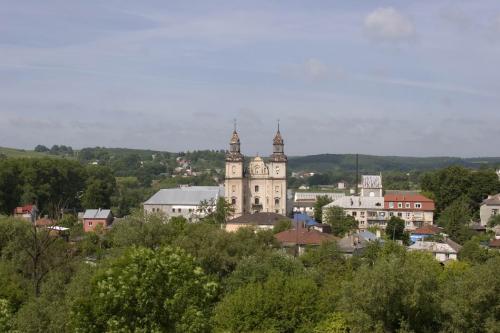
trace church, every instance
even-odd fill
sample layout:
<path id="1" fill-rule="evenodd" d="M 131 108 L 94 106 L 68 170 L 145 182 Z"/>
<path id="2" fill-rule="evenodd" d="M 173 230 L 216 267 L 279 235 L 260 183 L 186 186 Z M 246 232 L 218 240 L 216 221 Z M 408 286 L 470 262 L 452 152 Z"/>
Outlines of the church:
<path id="1" fill-rule="evenodd" d="M 233 217 L 238 217 L 245 214 L 261 212 L 277 213 L 285 216 L 287 212 L 287 157 L 284 153 L 284 141 L 281 135 L 279 125 L 273 141 L 273 153 L 266 161 L 262 158 L 258 156 L 253 158 L 246 167 L 244 157 L 241 153 L 240 146 L 240 139 L 235 127 L 230 142 L 230 148 L 226 155 L 225 184 L 225 198 L 234 206 L 234 212 Z"/>

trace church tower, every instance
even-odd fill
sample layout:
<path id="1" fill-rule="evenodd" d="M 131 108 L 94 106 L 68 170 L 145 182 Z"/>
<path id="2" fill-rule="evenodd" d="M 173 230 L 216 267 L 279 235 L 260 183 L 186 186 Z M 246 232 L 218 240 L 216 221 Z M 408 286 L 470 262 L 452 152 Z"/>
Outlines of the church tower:
<path id="1" fill-rule="evenodd" d="M 230 148 L 226 155 L 225 186 L 225 199 L 232 204 L 234 209 L 234 217 L 240 216 L 245 212 L 244 205 L 244 193 L 245 189 L 244 170 L 244 158 L 240 150 L 240 140 L 236 128 L 236 123 L 234 129 L 230 142 Z"/>
<path id="2" fill-rule="evenodd" d="M 269 181 L 271 184 L 271 199 L 269 211 L 285 215 L 287 214 L 287 157 L 284 152 L 284 141 L 280 133 L 279 122 L 277 131 L 273 140 L 273 153 L 269 160 L 269 172 L 270 170 Z"/>

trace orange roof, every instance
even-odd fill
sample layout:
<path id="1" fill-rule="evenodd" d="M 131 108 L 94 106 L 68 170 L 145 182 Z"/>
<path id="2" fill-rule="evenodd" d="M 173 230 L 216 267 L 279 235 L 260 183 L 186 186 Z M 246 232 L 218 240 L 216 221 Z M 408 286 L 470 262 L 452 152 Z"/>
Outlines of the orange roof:
<path id="1" fill-rule="evenodd" d="M 322 243 L 327 241 L 338 240 L 338 238 L 330 234 L 320 232 L 316 230 L 304 228 L 299 228 L 299 230 L 293 229 L 287 230 L 279 233 L 274 236 L 280 243 L 296 244 L 305 245 L 319 245 Z"/>
<path id="2" fill-rule="evenodd" d="M 386 194 L 384 197 L 384 205 L 385 209 L 396 210 L 409 210 L 407 209 L 415 210 L 430 211 L 434 211 L 435 207 L 434 201 L 420 194 Z M 422 208 L 416 208 L 412 204 L 410 208 L 406 208 L 404 204 L 402 208 L 398 208 L 397 205 L 398 202 L 405 203 L 422 203 Z M 389 208 L 389 202 L 394 202 L 394 208 Z"/>
<path id="3" fill-rule="evenodd" d="M 412 231 L 412 234 L 433 235 L 435 235 L 441 233 L 443 229 L 437 226 L 431 225 L 425 225 Z"/>

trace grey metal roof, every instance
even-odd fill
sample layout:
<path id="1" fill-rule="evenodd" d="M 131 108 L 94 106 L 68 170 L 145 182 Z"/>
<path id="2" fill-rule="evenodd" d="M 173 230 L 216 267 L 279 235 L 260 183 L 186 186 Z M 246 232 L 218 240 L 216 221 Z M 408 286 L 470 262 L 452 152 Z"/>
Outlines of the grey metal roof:
<path id="1" fill-rule="evenodd" d="M 111 215 L 111 211 L 108 209 L 87 209 L 83 217 L 85 219 L 106 219 Z"/>
<path id="2" fill-rule="evenodd" d="M 143 204 L 148 205 L 199 205 L 201 201 L 205 200 L 209 201 L 213 199 L 216 200 L 220 197 L 224 197 L 224 187 L 214 186 L 193 186 L 189 187 L 184 187 L 172 189 L 161 189 Z"/>
<path id="3" fill-rule="evenodd" d="M 341 207 L 345 209 L 371 209 L 384 210 L 384 197 L 372 197 L 350 196 L 346 196 L 335 200 L 324 207 L 325 208 L 336 206 Z"/>

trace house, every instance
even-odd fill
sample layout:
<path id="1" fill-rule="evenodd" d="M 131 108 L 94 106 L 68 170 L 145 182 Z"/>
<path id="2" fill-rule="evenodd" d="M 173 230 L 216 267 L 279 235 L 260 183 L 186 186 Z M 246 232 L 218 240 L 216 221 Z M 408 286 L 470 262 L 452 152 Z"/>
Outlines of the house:
<path id="1" fill-rule="evenodd" d="M 169 189 L 161 189 L 143 204 L 145 213 L 162 213 L 171 217 L 181 216 L 185 218 L 189 221 L 193 222 L 204 216 L 208 213 L 215 209 L 216 202 L 220 197 L 224 197 L 224 187 L 214 186 L 182 186 L 184 187 Z M 200 211 L 200 202 L 207 202 L 210 207 L 206 207 L 207 212 Z"/>
<path id="2" fill-rule="evenodd" d="M 310 228 L 304 228 L 299 225 L 297 228 L 292 229 L 281 232 L 274 235 L 276 239 L 286 251 L 287 248 L 289 252 L 293 252 L 300 255 L 304 253 L 307 247 L 315 247 L 320 245 L 325 242 L 335 241 L 339 239 L 331 234 L 321 232 Z"/>
<path id="3" fill-rule="evenodd" d="M 426 241 L 418 241 L 408 247 L 408 251 L 426 251 L 431 253 L 439 262 L 444 263 L 449 260 L 458 260 L 458 254 L 461 248 L 461 246 L 449 239 L 445 239 L 444 242 Z"/>
<path id="4" fill-rule="evenodd" d="M 384 198 L 380 196 L 373 197 L 369 196 L 344 196 L 323 207 L 323 220 L 325 220 L 328 214 L 327 209 L 335 206 L 343 208 L 345 213 L 348 215 L 353 216 L 358 223 L 358 227 L 360 231 L 364 231 L 371 227 L 375 227 L 385 229 L 387 221 L 387 216 L 384 207 Z"/>
<path id="5" fill-rule="evenodd" d="M 345 193 L 331 192 L 296 192 L 294 196 L 293 207 L 293 213 L 305 213 L 313 217 L 314 211 L 314 207 L 319 196 L 326 196 L 332 201 L 345 196 Z"/>
<path id="6" fill-rule="evenodd" d="M 239 229 L 243 227 L 252 227 L 258 230 L 272 230 L 277 223 L 284 220 L 289 221 L 293 224 L 293 220 L 283 215 L 275 213 L 266 213 L 258 212 L 260 213 L 249 214 L 245 214 L 239 217 L 229 220 L 225 225 L 225 230 L 229 232 L 235 232 Z"/>
<path id="7" fill-rule="evenodd" d="M 36 217 L 36 215 L 38 211 L 36 205 L 30 204 L 29 205 L 25 205 L 21 206 L 15 208 L 13 212 L 14 217 L 21 218 L 31 222 L 33 222 Z"/>
<path id="8" fill-rule="evenodd" d="M 419 241 L 424 240 L 427 238 L 435 236 L 440 234 L 443 232 L 443 228 L 430 224 L 426 224 L 421 227 L 413 230 L 411 232 L 410 238 L 412 242 L 416 242 Z"/>
<path id="9" fill-rule="evenodd" d="M 405 221 L 405 229 L 410 231 L 421 227 L 426 224 L 431 225 L 433 224 L 435 206 L 434 201 L 418 193 L 401 191 L 402 192 L 394 192 L 384 195 L 384 208 L 388 213 L 388 217 L 397 216 Z"/>
<path id="10" fill-rule="evenodd" d="M 83 228 L 85 232 L 91 232 L 95 230 L 99 225 L 104 229 L 109 227 L 113 221 L 113 215 L 109 209 L 102 209 L 87 209 L 83 217 Z"/>
<path id="11" fill-rule="evenodd" d="M 481 225 L 486 226 L 488 223 L 491 217 L 495 216 L 499 214 L 500 214 L 500 193 L 493 195 L 489 195 L 482 203 L 480 207 L 480 221 Z"/>
<path id="12" fill-rule="evenodd" d="M 339 251 L 343 253 L 345 257 L 350 257 L 354 255 L 358 255 L 362 253 L 367 246 L 368 246 L 370 242 L 374 242 L 379 240 L 379 237 L 372 233 L 367 231 L 347 235 L 338 241 L 337 244 Z"/>

